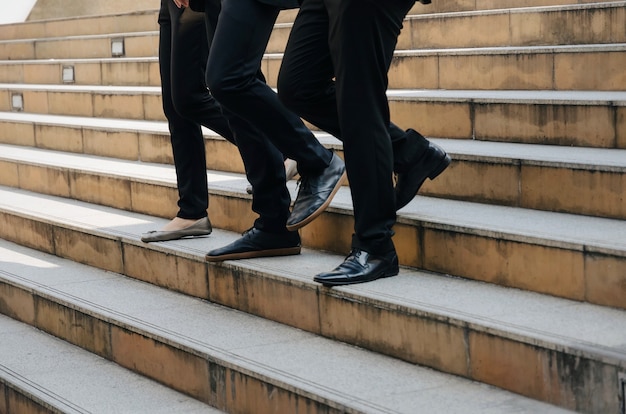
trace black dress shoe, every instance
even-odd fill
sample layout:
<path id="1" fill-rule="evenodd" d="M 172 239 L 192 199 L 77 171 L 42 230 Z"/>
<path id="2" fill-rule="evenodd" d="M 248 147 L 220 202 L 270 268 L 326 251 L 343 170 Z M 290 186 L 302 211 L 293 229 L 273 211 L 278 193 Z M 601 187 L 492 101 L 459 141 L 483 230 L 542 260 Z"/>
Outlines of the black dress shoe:
<path id="1" fill-rule="evenodd" d="M 450 156 L 440 147 L 430 142 L 427 150 L 420 157 L 412 163 L 406 172 L 398 174 L 397 183 L 395 188 L 396 200 L 396 211 L 405 206 L 411 201 L 427 178 L 434 179 L 446 169 L 451 162 Z"/>
<path id="2" fill-rule="evenodd" d="M 242 237 L 231 243 L 223 247 L 209 251 L 206 256 L 206 260 L 212 262 L 260 257 L 295 255 L 301 252 L 300 238 L 297 232 L 271 233 L 260 230 L 253 227 L 244 233 Z"/>
<path id="3" fill-rule="evenodd" d="M 336 193 L 346 179 L 345 166 L 344 162 L 334 153 L 330 163 L 318 176 L 307 176 L 301 177 L 300 187 L 291 213 L 286 226 L 289 231 L 294 231 L 304 226 L 309 223 L 325 210 Z"/>
<path id="4" fill-rule="evenodd" d="M 398 259 L 395 253 L 389 257 L 385 257 L 373 256 L 363 250 L 354 249 L 343 263 L 330 272 L 320 273 L 314 277 L 314 281 L 321 283 L 326 286 L 335 286 L 362 283 L 386 277 L 394 276 L 399 273 Z"/>

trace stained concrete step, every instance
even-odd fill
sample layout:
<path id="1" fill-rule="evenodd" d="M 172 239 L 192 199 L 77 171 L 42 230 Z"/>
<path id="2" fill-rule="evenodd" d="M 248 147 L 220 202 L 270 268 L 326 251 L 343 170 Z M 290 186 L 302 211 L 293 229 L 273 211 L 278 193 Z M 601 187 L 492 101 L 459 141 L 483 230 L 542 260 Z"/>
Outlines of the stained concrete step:
<path id="1" fill-rule="evenodd" d="M 398 50 L 514 46 L 603 44 L 626 43 L 622 22 L 626 19 L 626 1 L 614 1 L 588 4 L 544 7 L 527 7 L 520 9 L 504 9 L 455 13 L 446 13 L 408 16 L 397 46 Z M 29 35 L 26 31 L 16 31 L 15 35 L 7 32 L 7 37 L 0 37 L 0 59 L 31 59 L 112 57 L 111 42 L 122 40 L 129 45 L 124 50 L 126 57 L 156 56 L 158 49 L 154 49 L 154 39 L 158 37 L 158 26 L 154 15 L 154 21 L 130 25 L 126 28 L 117 24 L 112 25 L 108 19 L 98 22 L 95 17 L 85 19 L 85 25 L 80 25 L 81 29 L 69 31 L 77 22 L 63 21 L 67 28 L 56 31 L 55 21 L 49 22 L 54 28 L 46 28 L 41 22 L 42 28 L 36 31 L 33 26 L 32 36 L 16 38 L 18 32 Z M 286 22 L 277 23 L 267 48 L 267 53 L 280 53 L 284 50 L 292 25 L 289 21 L 296 15 L 292 12 L 293 16 Z M 142 16 L 153 16 L 145 12 Z M 416 11 L 424 8 L 415 6 Z"/>
<path id="2" fill-rule="evenodd" d="M 1 315 L 0 320 L 0 355 L 0 412 L 7 413 L 115 413 L 198 413 L 217 414 L 222 412 L 198 401 L 121 367 L 109 361 L 27 325 Z M 31 251 L 30 264 L 42 262 L 37 253 Z M 10 258 L 2 253 L 3 260 Z M 3 266 L 2 273 L 9 270 Z M 27 249 L 21 252 L 28 254 Z"/>
<path id="3" fill-rule="evenodd" d="M 528 91 L 466 90 L 409 90 L 388 90 L 392 120 L 404 128 L 414 128 L 427 136 L 495 141 L 615 148 L 626 148 L 626 92 L 610 91 Z M 164 120 L 159 87 L 134 87 L 66 85 L 0 84 L 0 111 L 8 112 L 14 110 L 13 103 L 22 102 L 24 112 L 43 114 L 150 120 Z"/>
<path id="4" fill-rule="evenodd" d="M 20 23 L 4 24 L 0 25 L 0 39 L 6 40 L 39 39 L 59 37 L 104 34 L 114 33 L 151 31 L 158 30 L 158 10 L 146 11 L 89 16 L 83 16 L 29 21 Z"/>
<path id="5" fill-rule="evenodd" d="M 464 5 L 453 6 L 454 1 L 437 1 L 428 6 L 416 5 L 405 20 L 403 29 L 398 40 L 397 50 L 415 49 L 514 46 L 561 45 L 626 43 L 626 33 L 623 28 L 626 17 L 626 1 L 599 2 L 578 4 L 574 1 L 556 2 L 556 6 L 541 1 L 535 2 L 517 2 L 516 6 L 509 2 L 498 0 L 497 4 L 487 1 L 476 2 L 463 0 Z M 288 22 L 276 25 L 271 42 L 268 47 L 268 52 L 282 52 L 292 24 Z M 538 5 L 544 7 L 530 7 Z"/>
<path id="6" fill-rule="evenodd" d="M 403 268 L 399 276 L 360 285 L 329 289 L 312 283 L 312 275 L 341 261 L 341 256 L 305 249 L 300 256 L 255 259 L 218 264 L 204 262 L 203 253 L 238 236 L 217 229 L 210 237 L 155 244 L 140 243 L 139 234 L 162 224 L 165 220 L 68 200 L 15 190 L 1 192 L 3 228 L 12 228 L 18 237 L 6 237 L 28 246 L 192 295 L 305 330 L 299 331 L 119 277 L 110 272 L 105 275 L 53 257 L 35 254 L 36 262 L 21 248 L 2 241 L 2 255 L 8 258 L 1 290 L 5 313 L 101 354 L 106 353 L 123 366 L 130 366 L 185 393 L 168 374 L 170 365 L 184 360 L 198 367 L 207 356 L 219 373 L 210 377 L 231 379 L 241 396 L 240 386 L 258 380 L 259 373 L 272 385 L 262 391 L 282 395 L 286 388 L 298 390 L 306 381 L 307 393 L 369 412 L 384 412 L 386 402 L 396 401 L 390 412 L 420 412 L 414 401 L 432 401 L 424 391 L 413 387 L 426 381 L 435 393 L 437 381 L 423 379 L 421 368 L 356 349 L 352 345 L 493 385 L 582 412 L 615 412 L 620 402 L 619 388 L 626 366 L 626 311 L 570 301 L 533 293 Z M 423 412 L 473 412 L 475 402 L 484 403 L 492 399 L 479 394 L 465 402 L 467 409 L 431 407 Z M 433 400 L 443 404 L 458 403 L 453 391 L 459 386 L 450 381 Z M 206 384 L 205 371 L 187 366 L 188 384 Z M 244 362 L 249 380 L 238 380 Z M 344 346 L 306 332 L 346 342 Z M 204 386 L 190 393 L 205 395 Z M 153 347 L 161 348 L 160 360 Z M 264 346 L 249 349 L 260 341 Z M 212 388 L 222 390 L 221 382 Z"/>
<path id="7" fill-rule="evenodd" d="M 494 46 L 507 45 L 535 45 L 603 43 L 626 42 L 626 33 L 622 30 L 625 17 L 624 1 L 604 0 L 447 0 L 434 2 L 428 5 L 416 4 L 409 12 L 399 39 L 398 49 L 422 48 Z M 284 17 L 274 31 L 289 31 L 296 14 L 296 10 L 284 12 Z M 282 50 L 271 46 L 269 51 L 273 52 Z M 278 39 L 282 39 L 284 35 L 274 35 Z M 282 42 L 278 42 L 275 46 L 280 47 Z"/>
<path id="8" fill-rule="evenodd" d="M 626 75 L 623 69 L 626 65 L 626 44 L 606 45 L 539 46 L 448 49 L 402 50 L 396 52 L 389 73 L 389 89 L 505 90 L 553 90 L 574 91 L 578 90 L 601 91 L 626 91 Z M 266 58 L 267 68 L 264 72 L 267 76 L 268 85 L 276 85 L 283 54 L 268 54 Z"/>
<path id="9" fill-rule="evenodd" d="M 133 12 L 52 18 L 31 20 L 26 22 L 6 24 L 0 24 L 0 39 L 5 40 L 36 39 L 73 36 L 136 32 L 155 31 L 159 29 L 158 20 L 159 4 L 155 3 L 157 7 L 151 10 L 145 10 Z M 298 10 L 284 10 L 278 16 L 277 23 L 293 22 Z"/>
<path id="10" fill-rule="evenodd" d="M 626 41 L 626 33 L 623 28 L 626 17 L 626 2 L 622 1 L 594 2 L 566 1 L 548 3 L 537 1 L 535 5 L 544 7 L 533 7 L 532 1 L 520 2 L 515 6 L 506 0 L 485 1 L 481 0 L 473 1 L 464 0 L 472 11 L 462 12 L 460 7 L 453 13 L 444 13 L 408 16 L 399 40 L 397 49 L 480 47 L 498 46 L 565 45 L 605 43 L 622 43 Z M 414 13 L 422 10 L 446 7 L 452 1 L 440 1 L 423 8 L 414 8 Z M 512 8 L 524 3 L 522 8 Z"/>
<path id="11" fill-rule="evenodd" d="M 502 9 L 547 6 L 566 6 L 574 4 L 601 3 L 609 3 L 612 1 L 602 0 L 447 0 L 434 2 L 428 5 L 415 5 L 421 7 L 412 7 L 411 14 L 424 13 L 428 13 L 451 12 L 462 11 Z"/>
<path id="12" fill-rule="evenodd" d="M 130 86 L 160 86 L 160 78 L 158 57 L 146 57 L 142 58 L 106 58 L 84 59 L 23 60 L 6 60 L 0 61 L 0 83 L 47 84 L 103 85 Z"/>
<path id="13" fill-rule="evenodd" d="M 443 147 L 454 159 L 452 166 L 435 181 L 428 180 L 420 193 L 425 195 L 553 211 L 626 219 L 626 204 L 623 199 L 626 189 L 626 154 L 625 150 L 569 147 L 430 138 Z M 173 163 L 166 122 L 38 115 L 12 112 L 0 114 L 0 143 L 156 163 Z M 244 173 L 243 164 L 236 148 L 210 130 L 205 129 L 206 166 L 211 170 Z M 10 147 L 1 147 L 6 162 L 36 162 L 39 158 L 29 159 L 29 152 Z M 319 132 L 315 135 L 326 146 L 335 150 L 342 156 L 342 144 L 328 134 Z"/>
<path id="14" fill-rule="evenodd" d="M 158 56 L 158 31 L 148 31 L 146 32 L 129 32 L 74 36 L 41 38 L 0 41 L 0 60 L 35 59 L 90 58 L 130 56 L 137 57 Z"/>
<path id="15" fill-rule="evenodd" d="M 401 264 L 444 273 L 610 306 L 625 307 L 626 245 L 626 221 L 468 202 L 417 196 L 408 206 L 399 211 L 395 240 Z M 71 198 L 160 217 L 173 217 L 176 213 L 177 193 L 173 166 L 151 164 L 40 150 L 3 146 L 1 184 L 52 195 Z M 251 197 L 244 191 L 247 184 L 244 175 L 209 170 L 210 216 L 217 227 L 241 233 L 253 224 L 255 216 L 250 209 Z M 352 206 L 348 188 L 342 188 L 327 212 L 301 231 L 303 241 L 307 246 L 345 254 L 349 249 L 352 230 Z M 296 183 L 291 181 L 288 185 L 295 200 Z"/>
<path id="16" fill-rule="evenodd" d="M 115 158 L 148 162 L 173 164 L 173 159 L 168 126 L 165 121 L 147 121 L 109 118 L 77 117 L 57 115 L 47 115 L 18 112 L 0 112 L 0 143 L 109 157 Z M 211 130 L 203 127 L 207 157 L 207 168 L 213 170 L 244 173 L 241 157 L 234 146 Z M 337 146 L 338 140 L 329 138 L 328 134 L 317 133 L 324 144 Z"/>
<path id="17" fill-rule="evenodd" d="M 626 91 L 626 76 L 621 68 L 626 67 L 626 43 L 606 45 L 549 46 L 414 50 L 397 50 L 390 74 L 390 88 L 395 89 L 417 88 L 422 89 L 577 90 Z M 60 84 L 138 86 L 160 86 L 158 59 L 154 57 L 137 58 L 67 59 L 8 60 L 0 61 L 0 82 L 7 83 Z M 269 85 L 275 86 L 283 54 L 267 54 L 263 65 Z"/>

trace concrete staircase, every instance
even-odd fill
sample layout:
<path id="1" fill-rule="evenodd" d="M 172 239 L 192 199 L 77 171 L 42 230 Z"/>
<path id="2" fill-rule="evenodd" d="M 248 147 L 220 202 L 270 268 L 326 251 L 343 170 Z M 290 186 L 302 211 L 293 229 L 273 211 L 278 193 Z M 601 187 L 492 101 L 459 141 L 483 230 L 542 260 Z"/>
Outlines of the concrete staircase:
<path id="1" fill-rule="evenodd" d="M 208 264 L 203 258 L 206 251 L 235 239 L 254 219 L 237 149 L 211 131 L 205 129 L 211 220 L 217 229 L 207 238 L 150 244 L 140 242 L 140 233 L 157 228 L 175 214 L 177 195 L 168 133 L 161 107 L 157 55 L 156 10 L 0 25 L 0 313 L 0 413 L 44 412 L 375 413 L 625 413 L 626 364 L 626 1 L 522 0 L 441 0 L 429 6 L 416 5 L 407 19 L 391 71 L 389 96 L 393 121 L 404 127 L 415 127 L 446 149 L 455 162 L 398 213 L 395 241 L 403 268 L 397 277 L 350 287 L 327 289 L 311 281 L 314 274 L 338 265 L 349 248 L 353 214 L 348 188 L 342 188 L 326 213 L 300 231 L 305 248 L 300 256 Z M 274 85 L 294 11 L 282 12 L 262 66 L 269 82 Z M 341 154 L 341 142 L 317 130 L 318 139 Z"/>

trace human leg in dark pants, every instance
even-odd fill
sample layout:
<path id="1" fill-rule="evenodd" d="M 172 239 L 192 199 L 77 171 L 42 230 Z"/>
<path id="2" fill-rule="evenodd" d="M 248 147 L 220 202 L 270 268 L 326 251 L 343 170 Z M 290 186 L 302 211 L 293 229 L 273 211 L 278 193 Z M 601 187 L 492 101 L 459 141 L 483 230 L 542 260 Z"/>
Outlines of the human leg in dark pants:
<path id="1" fill-rule="evenodd" d="M 311 123 L 342 140 L 337 107 L 337 101 L 334 66 L 330 53 L 329 37 L 329 20 L 325 4 L 320 1 L 304 1 L 292 29 L 283 59 L 278 79 L 278 92 L 281 100 L 286 106 Z M 411 200 L 426 177 L 432 175 L 432 169 L 439 170 L 439 165 L 431 166 L 438 159 L 446 159 L 444 151 L 428 141 L 418 132 L 412 129 L 404 131 L 394 124 L 390 122 L 389 129 L 393 152 L 394 172 L 398 174 L 400 185 L 395 189 L 398 201 L 397 209 L 401 208 Z M 416 163 L 424 166 L 421 173 L 415 174 Z"/>
<path id="2" fill-rule="evenodd" d="M 159 61 L 163 107 L 168 123 L 177 180 L 178 196 L 178 211 L 175 218 L 164 226 L 161 231 L 148 233 L 142 237 L 144 241 L 170 240 L 190 235 L 202 235 L 210 233 L 210 223 L 207 216 L 208 202 L 208 194 L 204 138 L 201 129 L 201 124 L 211 129 L 234 144 L 234 137 L 217 101 L 210 95 L 205 84 L 205 71 L 209 48 L 204 15 L 187 8 L 178 8 L 172 0 L 162 0 L 159 15 Z"/>
<path id="3" fill-rule="evenodd" d="M 298 116 L 285 107 L 271 88 L 256 77 L 268 41 L 280 9 L 256 0 L 223 0 L 207 67 L 207 83 L 212 93 L 223 107 L 233 129 L 248 177 L 254 188 L 253 209 L 259 216 L 254 225 L 255 229 L 276 234 L 286 234 L 288 221 L 295 216 L 289 213 L 290 196 L 285 185 L 282 155 L 297 161 L 299 174 L 304 178 L 299 194 L 293 209 L 304 214 L 294 225 L 303 225 L 323 209 L 343 180 L 343 163 L 329 150 L 323 147 Z M 251 124 L 263 133 L 255 135 L 240 133 L 239 126 L 244 123 Z M 208 258 L 218 259 L 224 255 L 209 251 Z M 312 187 L 322 190 L 313 194 L 306 193 Z M 323 193 L 322 204 L 315 204 Z M 308 211 L 311 204 L 315 205 L 314 211 Z M 312 198 L 317 198 L 314 203 L 308 203 Z M 301 198 L 302 194 L 312 196 Z"/>
<path id="4" fill-rule="evenodd" d="M 390 123 L 389 110 L 386 94 L 388 84 L 387 75 L 403 20 L 414 1 L 392 0 L 383 3 L 370 0 L 304 0 L 292 31 L 280 75 L 279 89 L 284 101 L 304 118 L 342 139 L 347 170 L 352 192 L 355 222 L 351 255 L 334 271 L 316 276 L 316 280 L 328 285 L 357 283 L 397 274 L 398 270 L 397 256 L 391 239 L 395 222 L 396 196 L 392 180 L 393 169 L 402 173 L 408 160 L 421 160 L 429 150 L 429 143 L 415 131 L 404 132 Z M 411 151 L 404 149 L 410 143 Z"/>

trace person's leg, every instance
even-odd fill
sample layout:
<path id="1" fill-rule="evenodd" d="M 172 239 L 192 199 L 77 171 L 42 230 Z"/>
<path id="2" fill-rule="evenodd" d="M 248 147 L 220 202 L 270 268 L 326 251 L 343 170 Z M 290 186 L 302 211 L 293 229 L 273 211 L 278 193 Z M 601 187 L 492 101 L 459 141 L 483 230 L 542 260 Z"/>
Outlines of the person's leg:
<path id="1" fill-rule="evenodd" d="M 179 21 L 183 11 L 176 8 L 171 0 L 161 0 L 161 4 L 158 21 L 160 27 L 159 40 L 159 62 L 161 78 L 162 100 L 164 113 L 167 117 L 174 160 L 179 198 L 178 202 L 179 210 L 175 217 L 159 231 L 152 231 L 142 235 L 142 240 L 146 242 L 170 240 L 188 236 L 206 235 L 211 233 L 212 228 L 207 216 L 208 198 L 204 152 L 204 141 L 201 130 L 200 125 L 182 116 L 176 110 L 173 95 L 174 87 L 172 83 L 173 67 L 176 61 L 173 57 L 173 51 L 178 40 Z"/>
<path id="2" fill-rule="evenodd" d="M 317 172 L 327 167 L 333 153 L 322 146 L 297 115 L 290 111 L 281 103 L 276 94 L 268 85 L 258 79 L 257 74 L 279 10 L 278 8 L 264 4 L 256 0 L 224 0 L 210 52 L 207 73 L 207 84 L 213 95 L 229 112 L 260 129 L 285 156 L 297 161 L 300 173 Z"/>
<path id="3" fill-rule="evenodd" d="M 278 78 L 278 95 L 282 102 L 291 110 L 314 125 L 342 140 L 338 117 L 334 66 L 331 58 L 328 40 L 329 18 L 323 2 L 318 0 L 311 1 L 305 0 L 301 5 L 298 15 L 293 25 L 283 58 Z M 407 133 L 391 122 L 389 130 L 393 142 L 405 141 Z"/>
<path id="4" fill-rule="evenodd" d="M 334 79 L 335 75 L 328 42 L 328 16 L 322 2 L 318 0 L 304 0 L 289 37 L 278 79 L 278 91 L 281 101 L 290 109 L 306 120 L 341 140 L 342 138 L 337 109 L 336 87 Z M 399 185 L 396 189 L 398 201 L 397 208 L 401 208 L 412 199 L 425 179 L 429 177 L 433 178 L 442 171 L 438 161 L 446 157 L 445 153 L 413 129 L 404 131 L 392 122 L 388 125 L 394 157 L 394 172 L 399 174 Z"/>
<path id="5" fill-rule="evenodd" d="M 205 18 L 206 13 L 196 12 L 188 8 L 178 9 L 174 2 L 170 0 L 168 8 L 172 17 L 171 72 L 171 91 L 173 104 L 176 111 L 182 117 L 209 128 L 232 143 L 234 143 L 233 135 L 226 119 L 222 113 L 220 106 L 208 91 L 205 81 L 205 70 L 210 46 Z M 219 7 L 215 10 L 211 10 L 211 14 L 219 14 Z"/>
<path id="6" fill-rule="evenodd" d="M 343 162 L 329 150 L 323 147 L 298 116 L 286 108 L 280 101 L 274 91 L 257 76 L 264 53 L 278 13 L 279 9 L 254 0 L 224 0 L 212 43 L 207 70 L 207 84 L 215 97 L 220 102 L 234 132 L 246 169 L 247 176 L 254 189 L 253 208 L 260 216 L 255 225 L 276 231 L 284 231 L 284 216 L 303 218 L 294 224 L 300 228 L 326 207 L 344 179 Z M 303 182 L 294 206 L 294 212 L 289 216 L 289 195 L 284 183 L 285 175 L 282 155 L 296 161 Z M 259 130 L 261 134 L 242 133 L 241 126 L 246 123 Z M 308 192 L 313 187 L 317 190 L 314 195 Z M 304 194 L 311 197 L 300 197 Z"/>
<path id="7" fill-rule="evenodd" d="M 352 193 L 355 223 L 352 244 L 352 253 L 345 262 L 333 271 L 317 275 L 315 280 L 329 285 L 357 283 L 398 274 L 398 263 L 392 238 L 396 216 L 395 197 L 392 179 L 393 165 L 393 155 L 389 129 L 389 110 L 386 92 L 388 84 L 387 72 L 391 62 L 404 17 L 413 4 L 412 0 L 389 0 L 383 3 L 376 0 L 323 0 L 329 14 L 329 40 L 336 78 L 337 102 L 347 171 Z"/>

